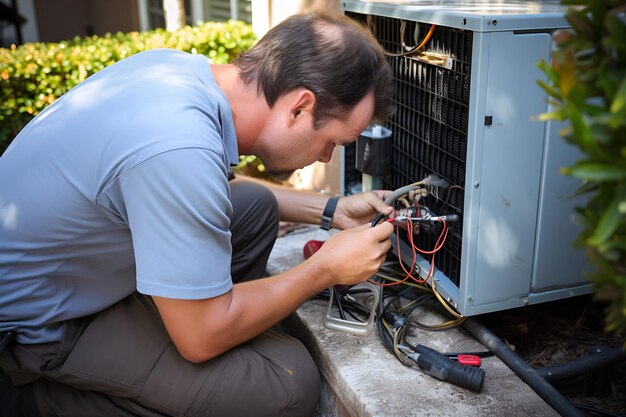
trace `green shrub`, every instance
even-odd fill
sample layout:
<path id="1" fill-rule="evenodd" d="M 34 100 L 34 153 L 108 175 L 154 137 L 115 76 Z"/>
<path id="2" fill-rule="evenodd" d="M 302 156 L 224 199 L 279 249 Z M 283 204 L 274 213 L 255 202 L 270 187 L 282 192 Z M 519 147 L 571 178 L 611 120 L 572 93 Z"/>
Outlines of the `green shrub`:
<path id="1" fill-rule="evenodd" d="M 0 154 L 4 151 L 16 134 L 35 116 L 63 94 L 92 74 L 117 61 L 141 51 L 158 48 L 170 48 L 204 55 L 219 64 L 228 63 L 241 52 L 252 46 L 256 39 L 250 25 L 235 20 L 222 23 L 211 22 L 192 27 L 188 26 L 174 32 L 158 29 L 153 31 L 109 34 L 101 37 L 76 38 L 58 43 L 29 43 L 18 47 L 0 48 Z"/>
<path id="2" fill-rule="evenodd" d="M 578 209 L 584 227 L 575 244 L 585 248 L 588 257 L 596 267 L 596 272 L 588 276 L 598 291 L 598 297 L 610 301 L 607 313 L 607 331 L 626 332 L 626 149 L 626 62 L 625 58 L 626 26 L 624 22 L 624 0 L 562 0 L 562 3 L 580 7 L 569 9 L 566 17 L 573 29 L 555 33 L 554 38 L 557 47 L 550 64 L 543 62 L 539 66 L 548 76 L 550 84 L 539 82 L 551 98 L 554 110 L 541 116 L 543 120 L 553 119 L 568 122 L 568 126 L 561 133 L 564 139 L 583 150 L 584 158 L 573 165 L 562 169 L 563 173 L 579 178 L 583 183 L 581 190 L 589 196 L 586 206 Z"/>

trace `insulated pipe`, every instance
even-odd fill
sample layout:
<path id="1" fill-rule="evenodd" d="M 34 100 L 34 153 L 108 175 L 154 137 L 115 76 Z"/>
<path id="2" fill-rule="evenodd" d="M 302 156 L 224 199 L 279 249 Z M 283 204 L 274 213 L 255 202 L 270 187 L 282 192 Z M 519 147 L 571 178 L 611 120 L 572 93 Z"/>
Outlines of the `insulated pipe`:
<path id="1" fill-rule="evenodd" d="M 564 397 L 549 383 L 542 377 L 520 357 L 515 353 L 499 338 L 492 332 L 474 318 L 470 318 L 463 323 L 463 327 L 467 330 L 480 342 L 499 358 L 511 369 L 547 403 L 563 416 L 573 416 L 582 417 L 583 415 L 569 400 Z"/>
<path id="2" fill-rule="evenodd" d="M 418 185 L 409 185 L 401 187 L 395 190 L 390 194 L 389 194 L 385 200 L 385 204 L 389 205 L 393 205 L 397 199 L 403 195 L 409 193 L 407 192 L 412 191 L 420 188 L 420 186 Z"/>
<path id="3" fill-rule="evenodd" d="M 598 347 L 590 355 L 572 360 L 566 363 L 556 365 L 542 368 L 536 369 L 537 373 L 549 382 L 554 382 L 573 377 L 599 369 L 620 363 L 626 360 L 626 353 L 619 347 L 612 348 L 602 347 Z"/>

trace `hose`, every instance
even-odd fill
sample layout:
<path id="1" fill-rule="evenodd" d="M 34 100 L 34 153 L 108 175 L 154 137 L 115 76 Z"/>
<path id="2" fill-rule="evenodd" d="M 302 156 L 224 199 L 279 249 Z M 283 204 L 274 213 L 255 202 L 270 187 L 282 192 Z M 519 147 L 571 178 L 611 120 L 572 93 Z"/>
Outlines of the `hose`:
<path id="1" fill-rule="evenodd" d="M 387 197 L 384 201 L 386 205 L 393 206 L 396 200 L 400 197 L 406 194 L 410 191 L 416 190 L 420 188 L 420 184 L 412 184 L 410 185 L 404 186 L 395 190 L 390 194 Z M 378 213 L 371 223 L 371 227 L 374 227 L 386 217 L 383 213 Z"/>
<path id="2" fill-rule="evenodd" d="M 620 363 L 626 360 L 626 353 L 619 347 L 612 348 L 602 347 L 597 347 L 594 352 L 587 356 L 575 359 L 569 362 L 548 367 L 536 369 L 537 373 L 549 382 L 553 382 L 577 376 L 591 371 Z"/>
<path id="3" fill-rule="evenodd" d="M 389 194 L 385 200 L 385 204 L 389 205 L 393 205 L 397 199 L 403 195 L 408 193 L 410 191 L 416 190 L 420 188 L 421 188 L 419 184 L 414 184 L 410 185 L 404 186 L 395 190 L 390 194 Z"/>
<path id="4" fill-rule="evenodd" d="M 468 331 L 480 342 L 497 356 L 545 401 L 553 408 L 563 416 L 575 416 L 582 417 L 583 415 L 570 401 L 563 396 L 548 382 L 531 367 L 519 356 L 515 353 L 499 338 L 492 332 L 474 318 L 470 318 L 464 322 L 463 326 Z"/>

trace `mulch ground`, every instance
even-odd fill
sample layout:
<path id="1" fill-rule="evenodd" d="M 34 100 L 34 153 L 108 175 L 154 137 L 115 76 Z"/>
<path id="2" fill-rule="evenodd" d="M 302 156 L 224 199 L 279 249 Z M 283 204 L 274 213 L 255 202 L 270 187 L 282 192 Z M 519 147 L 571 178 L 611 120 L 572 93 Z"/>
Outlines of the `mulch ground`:
<path id="1" fill-rule="evenodd" d="M 556 365 L 587 355 L 589 350 L 597 346 L 612 347 L 623 345 L 624 339 L 604 331 L 604 304 L 597 302 L 590 296 L 581 296 L 570 299 L 550 302 L 481 316 L 481 321 L 502 339 L 534 368 Z M 588 405 L 626 416 L 626 361 L 605 370 L 553 383 L 554 387 L 576 404 Z M 585 415 L 594 416 L 599 414 L 585 411 Z"/>

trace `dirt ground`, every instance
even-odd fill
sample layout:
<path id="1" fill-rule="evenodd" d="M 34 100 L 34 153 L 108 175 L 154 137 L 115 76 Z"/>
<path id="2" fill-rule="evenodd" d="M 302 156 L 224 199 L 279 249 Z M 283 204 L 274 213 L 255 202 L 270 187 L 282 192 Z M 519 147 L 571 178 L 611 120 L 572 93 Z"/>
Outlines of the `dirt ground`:
<path id="1" fill-rule="evenodd" d="M 579 357 L 586 356 L 589 349 L 596 346 L 615 347 L 623 344 L 624 339 L 604 332 L 604 304 L 594 301 L 593 296 L 580 296 L 567 300 L 555 301 L 481 316 L 481 321 L 502 339 L 532 366 L 536 368 L 564 363 Z M 626 416 L 626 361 L 617 366 L 598 372 L 594 375 L 587 374 L 572 379 L 553 383 L 554 387 L 575 403 L 600 408 L 616 414 Z M 584 412 L 589 416 L 600 415 L 592 412 Z"/>

